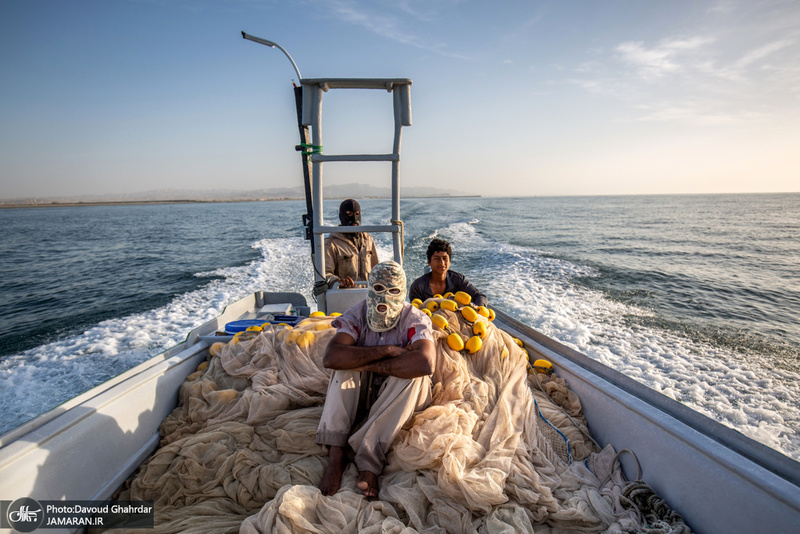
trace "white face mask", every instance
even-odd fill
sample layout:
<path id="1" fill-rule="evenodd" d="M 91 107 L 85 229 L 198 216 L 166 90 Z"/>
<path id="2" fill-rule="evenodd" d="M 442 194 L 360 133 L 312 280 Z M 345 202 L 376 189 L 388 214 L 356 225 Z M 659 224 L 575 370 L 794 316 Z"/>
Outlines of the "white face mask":
<path id="1" fill-rule="evenodd" d="M 370 273 L 368 283 L 367 310 L 367 319 L 370 329 L 376 332 L 385 332 L 395 327 L 399 320 L 403 308 L 406 295 L 406 276 L 401 266 L 393 261 L 386 261 L 376 265 Z"/>

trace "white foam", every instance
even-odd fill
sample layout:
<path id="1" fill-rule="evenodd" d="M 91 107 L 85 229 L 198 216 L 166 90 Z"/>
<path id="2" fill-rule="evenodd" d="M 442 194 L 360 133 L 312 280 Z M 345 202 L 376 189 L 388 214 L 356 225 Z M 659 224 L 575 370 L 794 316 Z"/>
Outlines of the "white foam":
<path id="1" fill-rule="evenodd" d="M 575 277 L 589 277 L 598 275 L 592 268 L 545 256 L 533 249 L 483 240 L 474 223 L 459 222 L 449 226 L 440 232 L 450 239 L 454 249 L 454 269 L 458 257 L 476 255 L 485 257 L 474 259 L 480 266 L 469 271 L 469 279 L 490 297 L 490 306 L 502 309 L 530 326 L 672 398 L 689 406 L 795 459 L 800 459 L 800 380 L 798 373 L 769 365 L 767 357 L 747 357 L 667 331 L 642 326 L 625 318 L 632 316 L 649 316 L 650 312 L 610 300 L 601 293 L 573 283 Z"/>
<path id="2" fill-rule="evenodd" d="M 646 316 L 649 312 L 612 301 L 599 292 L 574 284 L 574 278 L 597 276 L 592 268 L 549 257 L 534 249 L 483 239 L 477 218 L 448 223 L 443 217 L 442 228 L 433 233 L 450 240 L 454 248 L 453 268 L 469 263 L 468 279 L 490 296 L 490 306 L 504 310 L 530 326 L 676 400 L 794 458 L 800 460 L 800 377 L 798 373 L 771 365 L 767 357 L 743 356 L 669 332 L 641 326 L 625 317 Z M 0 433 L 9 429 L 182 341 L 189 330 L 219 315 L 226 305 L 256 290 L 301 292 L 314 308 L 311 292 L 313 276 L 308 243 L 300 238 L 264 239 L 252 245 L 262 256 L 250 264 L 201 273 L 197 277 L 219 277 L 198 290 L 179 296 L 162 308 L 98 324 L 80 335 L 14 355 L 0 362 Z M 376 240 L 381 260 L 392 257 L 391 241 L 382 236 Z"/>
<path id="3" fill-rule="evenodd" d="M 198 290 L 178 296 L 164 307 L 131 316 L 103 321 L 79 335 L 45 345 L 5 358 L 0 365 L 0 434 L 34 417 L 183 341 L 190 330 L 219 315 L 226 305 L 257 290 L 301 292 L 311 304 L 312 271 L 308 243 L 298 238 L 260 240 L 252 246 L 261 252 L 261 258 L 247 265 L 220 269 L 209 273 L 198 273 L 198 277 L 220 276 Z"/>

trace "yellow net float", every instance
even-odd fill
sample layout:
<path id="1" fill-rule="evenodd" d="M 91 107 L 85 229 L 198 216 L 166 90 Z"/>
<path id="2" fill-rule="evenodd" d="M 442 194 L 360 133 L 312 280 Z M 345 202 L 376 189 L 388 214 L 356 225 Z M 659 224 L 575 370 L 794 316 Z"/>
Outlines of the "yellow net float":
<path id="1" fill-rule="evenodd" d="M 515 337 L 512 337 L 513 340 L 519 347 L 524 348 L 524 346 L 523 342 L 519 339 Z"/>
<path id="2" fill-rule="evenodd" d="M 448 299 L 450 299 L 454 297 L 454 293 L 452 292 L 448 292 L 443 295 L 443 298 Z"/>
<path id="3" fill-rule="evenodd" d="M 305 349 L 309 347 L 313 344 L 315 337 L 314 332 L 307 331 L 300 335 L 296 340 L 298 347 Z"/>
<path id="4" fill-rule="evenodd" d="M 478 314 L 488 318 L 489 316 L 489 311 L 487 307 L 485 306 L 479 306 L 477 309 Z"/>
<path id="5" fill-rule="evenodd" d="M 296 343 L 298 340 L 303 334 L 298 330 L 293 330 L 289 332 L 288 332 L 284 340 L 288 343 Z"/>
<path id="6" fill-rule="evenodd" d="M 209 349 L 209 354 L 213 357 L 215 357 L 220 356 L 225 346 L 225 343 L 219 342 L 214 342 Z"/>
<path id="7" fill-rule="evenodd" d="M 442 295 L 437 293 L 433 295 L 433 298 L 441 299 L 443 298 Z"/>
<path id="8" fill-rule="evenodd" d="M 428 303 L 426 307 L 429 311 L 434 312 L 438 310 L 439 308 L 439 303 L 436 301 L 434 301 L 433 300 Z"/>
<path id="9" fill-rule="evenodd" d="M 496 316 L 496 315 L 493 309 L 488 309 L 488 314 L 489 312 L 488 319 L 493 322 Z"/>
<path id="10" fill-rule="evenodd" d="M 238 391 L 234 389 L 226 389 L 224 390 L 220 390 L 214 393 L 214 400 L 222 402 L 226 402 L 230 401 L 234 399 L 238 396 Z"/>
<path id="11" fill-rule="evenodd" d="M 313 329 L 317 331 L 320 331 L 332 328 L 332 324 L 325 322 L 321 322 L 321 323 L 314 326 Z"/>
<path id="12" fill-rule="evenodd" d="M 324 312 L 320 311 L 314 311 L 308 316 L 311 317 L 324 317 L 326 316 Z"/>
<path id="13" fill-rule="evenodd" d="M 538 359 L 534 361 L 532 367 L 538 372 L 550 373 L 553 371 L 553 367 L 552 363 L 547 360 L 543 359 Z"/>
<path id="14" fill-rule="evenodd" d="M 418 298 L 416 298 L 411 301 L 411 305 L 419 309 L 422 307 L 423 301 Z"/>
<path id="15" fill-rule="evenodd" d="M 446 310 L 451 311 L 455 311 L 458 309 L 458 305 L 455 301 L 451 300 L 444 300 L 439 303 L 440 308 Z"/>
<path id="16" fill-rule="evenodd" d="M 455 293 L 454 298 L 459 304 L 464 305 L 468 305 L 471 301 L 472 297 L 468 293 L 461 291 Z"/>
<path id="17" fill-rule="evenodd" d="M 486 322 L 478 321 L 473 324 L 473 334 L 477 336 L 482 339 L 486 337 L 488 329 L 487 328 Z"/>
<path id="18" fill-rule="evenodd" d="M 504 345 L 501 354 L 501 359 L 504 359 L 508 357 L 509 356 L 509 352 L 507 348 Z"/>
<path id="19" fill-rule="evenodd" d="M 432 316 L 432 312 L 427 308 L 423 308 L 422 311 L 427 315 L 430 317 Z"/>
<path id="20" fill-rule="evenodd" d="M 482 345 L 482 341 L 480 337 L 476 336 L 473 336 L 466 342 L 465 347 L 471 355 L 481 349 Z"/>
<path id="21" fill-rule="evenodd" d="M 453 332 L 447 337 L 447 342 L 450 348 L 455 351 L 460 351 L 464 349 L 464 342 L 462 337 L 457 332 Z"/>
<path id="22" fill-rule="evenodd" d="M 474 308 L 465 305 L 461 310 L 461 313 L 465 320 L 469 322 L 474 322 L 478 319 L 478 315 Z"/>
<path id="23" fill-rule="evenodd" d="M 337 317 L 343 315 L 339 312 L 334 312 L 330 314 L 330 317 Z"/>
<path id="24" fill-rule="evenodd" d="M 196 371 L 187 376 L 186 381 L 188 382 L 193 381 L 201 377 L 203 373 L 202 371 Z"/>
<path id="25" fill-rule="evenodd" d="M 432 322 L 438 327 L 443 330 L 449 329 L 449 324 L 446 318 L 441 315 L 437 314 L 433 314 L 431 317 Z"/>
<path id="26" fill-rule="evenodd" d="M 241 331 L 236 333 L 231 340 L 230 343 L 234 345 L 241 341 L 244 341 L 252 339 L 258 334 L 258 332 L 250 331 L 244 330 L 246 331 Z"/>

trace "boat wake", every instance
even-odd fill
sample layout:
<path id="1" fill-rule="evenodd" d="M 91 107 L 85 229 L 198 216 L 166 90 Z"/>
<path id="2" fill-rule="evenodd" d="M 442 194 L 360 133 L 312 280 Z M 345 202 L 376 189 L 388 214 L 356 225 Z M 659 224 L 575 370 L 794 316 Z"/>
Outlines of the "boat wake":
<path id="1" fill-rule="evenodd" d="M 312 277 L 307 243 L 299 238 L 261 239 L 251 246 L 262 254 L 260 259 L 242 266 L 230 267 L 195 274 L 200 278 L 210 278 L 209 282 L 197 290 L 177 296 L 165 306 L 145 312 L 100 322 L 79 335 L 69 337 L 9 356 L 0 361 L 0 435 L 5 432 L 139 364 L 162 351 L 183 341 L 189 331 L 218 316 L 228 304 L 258 290 L 277 291 L 301 291 L 309 302 L 314 302 L 310 295 Z"/>
<path id="2" fill-rule="evenodd" d="M 800 459 L 800 401 L 800 374 L 783 366 L 770 365 L 770 356 L 754 354 L 744 357 L 738 352 L 683 336 L 674 331 L 652 327 L 654 312 L 613 300 L 601 291 L 580 284 L 579 280 L 598 276 L 597 270 L 590 267 L 547 256 L 534 249 L 486 240 L 472 223 L 456 223 L 438 232 L 441 236 L 451 241 L 454 249 L 453 270 L 460 270 L 463 264 L 470 280 L 490 297 L 490 307 L 499 308 L 522 322 L 655 390 L 795 459 Z"/>

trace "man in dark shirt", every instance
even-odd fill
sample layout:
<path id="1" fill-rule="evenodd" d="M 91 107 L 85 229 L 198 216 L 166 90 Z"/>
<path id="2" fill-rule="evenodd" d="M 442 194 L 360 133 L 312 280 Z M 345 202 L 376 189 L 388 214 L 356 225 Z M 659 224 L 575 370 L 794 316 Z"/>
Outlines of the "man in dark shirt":
<path id="1" fill-rule="evenodd" d="M 436 295 L 443 295 L 449 292 L 455 293 L 459 291 L 463 291 L 472 297 L 472 303 L 478 306 L 486 306 L 488 301 L 486 295 L 481 292 L 460 273 L 449 270 L 452 251 L 450 244 L 446 241 L 435 237 L 427 248 L 427 256 L 428 264 L 431 268 L 431 272 L 424 274 L 413 282 L 409 291 L 409 300 L 417 298 L 423 301 Z"/>

